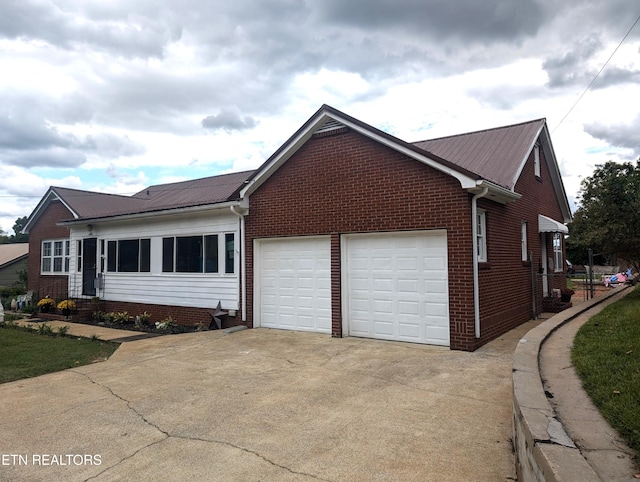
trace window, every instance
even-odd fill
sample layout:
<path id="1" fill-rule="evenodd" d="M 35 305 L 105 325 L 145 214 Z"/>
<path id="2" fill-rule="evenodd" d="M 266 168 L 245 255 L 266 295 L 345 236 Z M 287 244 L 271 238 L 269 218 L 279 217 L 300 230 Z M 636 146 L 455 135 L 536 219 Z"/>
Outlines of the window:
<path id="1" fill-rule="evenodd" d="M 487 262 L 486 234 L 486 215 L 485 211 L 478 210 L 476 218 L 476 246 L 477 258 L 478 262 Z"/>
<path id="2" fill-rule="evenodd" d="M 136 239 L 112 241 L 107 241 L 107 271 L 114 272 L 150 272 L 150 238 L 144 239 Z"/>
<path id="3" fill-rule="evenodd" d="M 539 178 L 541 176 L 540 159 L 540 147 L 537 143 L 534 147 L 534 172 L 535 176 Z"/>
<path id="4" fill-rule="evenodd" d="M 70 240 L 46 240 L 42 242 L 41 259 L 41 272 L 45 274 L 69 273 Z"/>
<path id="5" fill-rule="evenodd" d="M 224 236 L 224 246 L 220 241 L 222 235 L 215 234 L 200 236 L 171 237 L 163 238 L 162 263 L 162 271 L 166 273 L 170 272 L 185 273 L 221 273 L 220 260 L 224 260 L 224 273 L 231 274 L 235 272 L 235 235 L 227 232 Z"/>
<path id="6" fill-rule="evenodd" d="M 203 236 L 190 236 L 188 237 L 176 237 L 175 272 L 198 273 L 203 271 Z"/>
<path id="7" fill-rule="evenodd" d="M 225 273 L 234 273 L 235 267 L 235 261 L 234 257 L 235 253 L 235 241 L 233 233 L 226 233 L 225 236 Z"/>
<path id="8" fill-rule="evenodd" d="M 554 263 L 554 271 L 556 272 L 563 271 L 563 263 L 562 240 L 562 233 L 553 233 L 553 241 Z"/>
<path id="9" fill-rule="evenodd" d="M 205 237 L 205 272 L 210 273 L 218 273 L 218 235 L 209 235 Z"/>
<path id="10" fill-rule="evenodd" d="M 521 225 L 521 257 L 522 261 L 527 261 L 528 259 L 527 235 L 527 222 L 523 221 Z"/>
<path id="11" fill-rule="evenodd" d="M 77 273 L 82 271 L 82 241 L 78 240 L 76 244 L 77 244 L 77 250 L 76 248 L 77 256 L 77 264 L 76 269 Z"/>

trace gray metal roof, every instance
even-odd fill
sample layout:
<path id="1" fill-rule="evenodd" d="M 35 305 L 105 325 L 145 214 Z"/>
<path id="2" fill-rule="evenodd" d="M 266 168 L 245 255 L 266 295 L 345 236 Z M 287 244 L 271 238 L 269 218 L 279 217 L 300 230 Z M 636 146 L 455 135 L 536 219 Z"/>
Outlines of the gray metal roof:
<path id="1" fill-rule="evenodd" d="M 77 219 L 94 219 L 191 207 L 215 204 L 230 201 L 253 171 L 240 172 L 180 182 L 150 186 L 132 196 L 116 195 L 56 187 L 51 188 L 61 201 L 73 212 Z"/>
<path id="2" fill-rule="evenodd" d="M 545 119 L 537 119 L 529 122 L 429 140 L 414 142 L 413 145 L 430 152 L 507 189 L 513 190 L 523 166 L 527 159 L 546 122 Z"/>
<path id="3" fill-rule="evenodd" d="M 11 244 L 0 244 L 0 267 L 13 262 L 28 255 L 29 251 L 29 243 L 13 243 Z"/>

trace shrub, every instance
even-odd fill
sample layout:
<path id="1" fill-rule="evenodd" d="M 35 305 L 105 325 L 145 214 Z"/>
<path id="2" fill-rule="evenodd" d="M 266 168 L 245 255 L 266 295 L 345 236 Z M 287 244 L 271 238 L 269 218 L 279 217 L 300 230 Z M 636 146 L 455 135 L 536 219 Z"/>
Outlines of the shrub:
<path id="1" fill-rule="evenodd" d="M 61 336 L 66 336 L 67 333 L 69 329 L 69 326 L 65 325 L 63 326 L 58 327 L 57 332 L 58 335 Z"/>
<path id="2" fill-rule="evenodd" d="M 38 334 L 50 336 L 53 335 L 53 331 L 51 327 L 45 323 L 42 323 L 44 324 L 38 326 L 37 330 Z"/>
<path id="3" fill-rule="evenodd" d="M 38 301 L 37 306 L 39 308 L 44 308 L 48 306 L 50 308 L 54 307 L 56 303 L 55 304 L 55 300 L 54 300 L 48 296 L 46 296 Z"/>
<path id="4" fill-rule="evenodd" d="M 67 309 L 71 310 L 75 310 L 76 309 L 76 305 L 74 301 L 73 300 L 65 299 L 57 304 L 57 308 L 60 310 Z"/>
<path id="5" fill-rule="evenodd" d="M 176 326 L 176 322 L 173 320 L 171 316 L 169 316 L 169 317 L 161 321 L 155 323 L 156 329 L 167 332 L 171 330 L 173 326 Z"/>

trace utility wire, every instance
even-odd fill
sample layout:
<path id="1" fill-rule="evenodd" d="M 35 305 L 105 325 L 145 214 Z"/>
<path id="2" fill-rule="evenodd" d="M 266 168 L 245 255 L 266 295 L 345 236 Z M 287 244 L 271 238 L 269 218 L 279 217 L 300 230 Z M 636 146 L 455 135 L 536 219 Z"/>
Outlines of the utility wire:
<path id="1" fill-rule="evenodd" d="M 621 46 L 638 23 L 640 20 L 640 15 L 638 17 L 622 39 L 604 64 L 589 84 L 576 101 L 552 131 L 552 134 L 564 121 L 570 114 L 586 94 L 591 88 Z"/>

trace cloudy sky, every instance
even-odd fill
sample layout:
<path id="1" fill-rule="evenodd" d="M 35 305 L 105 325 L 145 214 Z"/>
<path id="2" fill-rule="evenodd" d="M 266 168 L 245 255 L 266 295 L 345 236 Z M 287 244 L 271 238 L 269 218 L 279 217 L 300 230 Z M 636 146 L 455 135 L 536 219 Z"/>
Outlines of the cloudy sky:
<path id="1" fill-rule="evenodd" d="M 620 43 L 640 15 L 638 0 L 236 0 L 2 0 L 0 11 L 0 228 L 9 233 L 16 219 L 29 214 L 50 185 L 129 195 L 153 184 L 256 168 L 324 103 L 410 142 L 546 117 L 572 208 L 581 178 L 591 174 L 595 165 L 610 160 L 636 160 L 640 155 L 640 23 Z M 570 110 L 618 46 L 617 51 L 585 96 Z"/>

